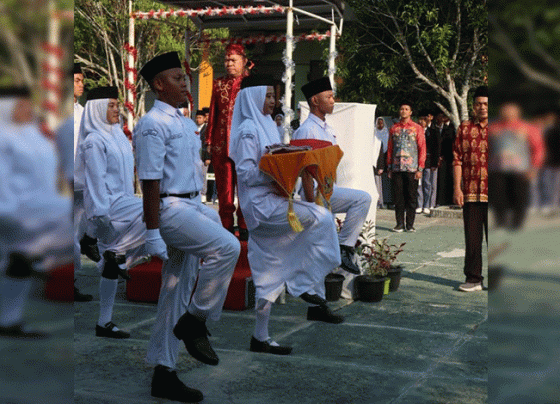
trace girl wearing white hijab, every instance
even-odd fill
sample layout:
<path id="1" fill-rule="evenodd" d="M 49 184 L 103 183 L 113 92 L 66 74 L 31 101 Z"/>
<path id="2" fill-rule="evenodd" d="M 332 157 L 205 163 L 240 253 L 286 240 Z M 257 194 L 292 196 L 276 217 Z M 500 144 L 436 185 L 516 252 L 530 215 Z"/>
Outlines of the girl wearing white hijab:
<path id="1" fill-rule="evenodd" d="M 0 89 L 0 248 L 1 270 L 5 270 L 4 277 L 0 278 L 0 335 L 18 338 L 35 339 L 44 338 L 47 334 L 25 330 L 22 320 L 23 313 L 32 285 L 31 275 L 33 271 L 45 272 L 57 266 L 70 263 L 72 259 L 72 242 L 71 199 L 60 195 L 57 188 L 58 162 L 54 144 L 41 133 L 34 117 L 28 89 L 20 88 Z"/>
<path id="2" fill-rule="evenodd" d="M 131 143 L 122 130 L 119 122 L 118 91 L 116 87 L 101 87 L 89 91 L 80 127 L 80 143 L 78 147 L 78 173 L 83 173 L 85 210 L 88 223 L 97 237 L 100 251 L 103 256 L 98 268 L 103 268 L 100 283 L 100 311 L 95 335 L 113 338 L 129 338 L 129 334 L 117 328 L 111 320 L 118 283 L 118 276 L 128 279 L 127 266 L 145 253 L 143 246 L 146 241 L 146 226 L 142 219 L 143 211 L 142 200 L 134 196 L 134 161 Z M 159 244 L 162 259 L 167 259 L 167 250 L 163 239 L 149 240 Z"/>
<path id="3" fill-rule="evenodd" d="M 278 195 L 272 179 L 259 170 L 260 159 L 266 152 L 266 146 L 282 142 L 277 127 L 270 115 L 274 107 L 274 93 L 270 78 L 250 76 L 243 81 L 235 103 L 230 140 L 230 156 L 233 160 L 237 171 L 240 203 L 249 231 L 248 258 L 256 290 L 256 324 L 250 347 L 251 351 L 285 355 L 291 353 L 291 347 L 281 347 L 268 336 L 268 324 L 272 304 L 286 287 L 292 296 L 300 296 L 305 300 L 319 305 L 308 308 L 308 319 L 317 319 L 316 312 L 335 315 L 327 308 L 323 289 L 317 286 L 324 282 L 324 277 L 340 264 L 340 252 L 337 235 L 332 215 L 328 210 L 313 203 L 294 201 L 294 209 L 304 228 L 302 232 L 297 233 L 292 230 L 287 218 L 288 198 Z"/>

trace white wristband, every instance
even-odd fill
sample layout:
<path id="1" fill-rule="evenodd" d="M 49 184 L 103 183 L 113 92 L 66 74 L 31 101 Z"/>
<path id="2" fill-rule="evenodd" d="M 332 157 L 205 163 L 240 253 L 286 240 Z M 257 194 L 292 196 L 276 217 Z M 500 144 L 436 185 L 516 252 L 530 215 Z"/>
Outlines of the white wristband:
<path id="1" fill-rule="evenodd" d="M 152 240 L 156 239 L 161 238 L 159 230 L 159 228 L 155 228 L 157 229 L 147 229 L 146 235 L 146 239 L 148 240 Z"/>

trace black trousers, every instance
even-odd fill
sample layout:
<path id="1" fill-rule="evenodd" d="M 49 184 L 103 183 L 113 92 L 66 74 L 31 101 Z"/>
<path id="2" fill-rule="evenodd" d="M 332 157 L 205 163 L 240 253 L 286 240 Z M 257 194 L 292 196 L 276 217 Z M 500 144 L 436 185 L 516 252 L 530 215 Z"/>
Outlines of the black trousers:
<path id="1" fill-rule="evenodd" d="M 418 180 L 414 180 L 415 173 L 405 172 L 392 172 L 393 192 L 393 201 L 395 205 L 395 213 L 397 226 L 405 226 L 405 211 L 406 213 L 406 228 L 409 229 L 414 226 L 415 216 L 415 211 L 417 207 L 418 189 Z"/>
<path id="2" fill-rule="evenodd" d="M 473 283 L 477 283 L 482 282 L 483 278 L 482 273 L 482 248 L 483 236 L 485 235 L 488 244 L 488 203 L 484 202 L 466 202 L 463 207 L 463 212 L 465 239 L 465 243 L 466 247 L 465 252 L 464 273 L 466 277 L 466 282 Z"/>
<path id="3" fill-rule="evenodd" d="M 489 198 L 490 206 L 493 210 L 497 226 L 508 228 L 514 230 L 521 228 L 525 220 L 530 199 L 529 195 L 530 183 L 526 176 L 522 173 L 510 173 L 492 172 L 489 176 Z"/>

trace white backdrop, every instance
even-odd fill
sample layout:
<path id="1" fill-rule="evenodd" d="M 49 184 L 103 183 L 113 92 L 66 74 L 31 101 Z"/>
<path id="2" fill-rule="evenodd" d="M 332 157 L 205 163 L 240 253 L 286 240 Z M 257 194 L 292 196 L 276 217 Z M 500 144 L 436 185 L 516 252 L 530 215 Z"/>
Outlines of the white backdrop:
<path id="1" fill-rule="evenodd" d="M 326 116 L 327 123 L 335 129 L 337 142 L 344 154 L 337 171 L 337 186 L 364 190 L 372 196 L 372 202 L 367 219 L 375 223 L 378 194 L 374 178 L 373 170 L 380 148 L 380 142 L 374 135 L 376 105 L 355 103 L 336 103 L 333 114 Z M 300 102 L 299 107 L 301 108 L 300 123 L 304 122 L 310 112 L 307 102 Z"/>

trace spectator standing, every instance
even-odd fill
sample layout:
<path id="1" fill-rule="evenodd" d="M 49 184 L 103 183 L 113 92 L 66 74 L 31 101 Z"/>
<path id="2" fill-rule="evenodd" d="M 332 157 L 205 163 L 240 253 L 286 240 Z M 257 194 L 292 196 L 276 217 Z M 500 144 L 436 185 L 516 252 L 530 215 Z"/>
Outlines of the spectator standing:
<path id="1" fill-rule="evenodd" d="M 431 209 L 435 208 L 436 204 L 437 190 L 437 172 L 441 147 L 441 139 L 437 131 L 429 126 L 429 116 L 430 114 L 427 110 L 420 114 L 419 121 L 424 130 L 426 141 L 426 161 L 421 181 L 418 186 L 418 207 L 415 213 L 420 213 L 429 214 Z"/>
<path id="2" fill-rule="evenodd" d="M 412 104 L 407 101 L 401 103 L 399 111 L 400 120 L 391 127 L 389 134 L 387 156 L 388 176 L 392 179 L 393 199 L 395 206 L 396 225 L 393 231 L 398 232 L 403 232 L 406 226 L 406 231 L 415 232 L 414 225 L 417 201 L 418 180 L 422 179 L 422 174 L 426 158 L 426 147 L 424 129 L 418 124 L 412 121 Z M 405 222 L 405 211 L 406 213 L 406 224 Z"/>
<path id="3" fill-rule="evenodd" d="M 386 203 L 384 193 L 384 189 L 387 190 L 389 186 L 382 186 L 388 181 L 387 174 L 384 173 L 386 165 L 385 163 L 388 143 L 389 132 L 382 117 L 378 117 L 376 122 L 375 133 L 375 137 L 380 141 L 381 145 L 377 159 L 373 158 L 376 162 L 374 168 L 374 177 L 379 196 L 377 207 L 380 208 L 384 208 Z"/>
<path id="4" fill-rule="evenodd" d="M 459 286 L 459 290 L 466 292 L 482 291 L 482 244 L 484 231 L 488 242 L 487 218 L 488 208 L 488 96 L 487 87 L 478 87 L 474 94 L 474 119 L 462 123 L 458 130 L 453 150 L 454 196 L 454 203 L 463 207 L 463 214 L 466 250 L 465 249 L 464 272 L 467 281 Z"/>

